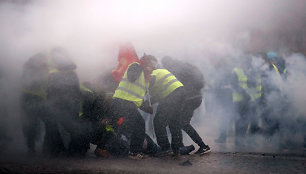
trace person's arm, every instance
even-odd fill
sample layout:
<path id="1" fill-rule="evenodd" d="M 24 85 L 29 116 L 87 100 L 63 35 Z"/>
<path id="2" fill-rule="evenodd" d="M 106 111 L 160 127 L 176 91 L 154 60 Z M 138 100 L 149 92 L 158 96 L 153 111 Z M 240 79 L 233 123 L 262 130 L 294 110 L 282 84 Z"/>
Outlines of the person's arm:
<path id="1" fill-rule="evenodd" d="M 135 64 L 130 65 L 127 71 L 127 77 L 130 82 L 135 82 L 139 77 L 143 70 L 143 67 L 138 64 L 134 63 Z"/>
<path id="2" fill-rule="evenodd" d="M 152 76 L 152 78 L 150 82 L 149 89 L 149 91 L 151 91 L 151 87 L 154 86 L 154 85 L 156 81 L 156 76 Z M 158 102 L 158 97 L 156 96 L 152 96 L 150 97 L 151 103 L 152 105 Z M 151 93 L 150 94 L 151 96 Z"/>

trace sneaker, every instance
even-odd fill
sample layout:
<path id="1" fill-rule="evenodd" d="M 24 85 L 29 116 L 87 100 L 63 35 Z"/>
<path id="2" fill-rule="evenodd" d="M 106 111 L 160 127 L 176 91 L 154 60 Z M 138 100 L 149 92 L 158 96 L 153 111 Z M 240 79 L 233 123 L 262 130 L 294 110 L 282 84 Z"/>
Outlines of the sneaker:
<path id="1" fill-rule="evenodd" d="M 128 158 L 129 157 L 130 159 L 139 160 L 146 158 L 145 157 L 143 153 L 137 153 L 129 152 Z"/>
<path id="2" fill-rule="evenodd" d="M 211 151 L 210 147 L 206 145 L 204 148 L 202 148 L 200 147 L 197 152 L 194 153 L 198 155 L 203 155 L 207 153 L 211 152 Z"/>
<path id="3" fill-rule="evenodd" d="M 180 154 L 183 155 L 189 155 L 189 153 L 193 151 L 194 150 L 195 150 L 194 146 L 192 145 L 188 146 L 184 146 L 179 148 Z"/>

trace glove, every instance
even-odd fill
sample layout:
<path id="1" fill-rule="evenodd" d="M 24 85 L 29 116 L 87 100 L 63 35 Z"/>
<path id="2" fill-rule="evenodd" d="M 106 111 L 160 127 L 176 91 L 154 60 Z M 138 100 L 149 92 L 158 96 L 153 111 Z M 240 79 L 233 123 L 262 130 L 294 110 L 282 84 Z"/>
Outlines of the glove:
<path id="1" fill-rule="evenodd" d="M 140 109 L 148 113 L 153 114 L 153 107 L 149 105 L 149 102 L 148 101 L 144 101 L 142 105 L 141 104 Z"/>

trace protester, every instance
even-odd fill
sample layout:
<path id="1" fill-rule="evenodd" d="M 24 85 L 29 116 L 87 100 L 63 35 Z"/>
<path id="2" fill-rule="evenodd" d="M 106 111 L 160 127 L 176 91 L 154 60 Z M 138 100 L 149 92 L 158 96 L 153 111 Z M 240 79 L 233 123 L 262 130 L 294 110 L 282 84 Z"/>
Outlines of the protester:
<path id="1" fill-rule="evenodd" d="M 148 102 L 143 102 L 144 98 L 147 88 L 145 77 L 150 73 L 152 64 L 146 64 L 142 65 L 136 62 L 130 64 L 125 72 L 123 77 L 120 82 L 113 96 L 113 101 L 112 106 L 114 120 L 115 122 L 122 118 L 124 120 L 122 125 L 120 127 L 118 131 L 128 137 L 131 141 L 129 151 L 129 157 L 132 159 L 143 159 L 144 157 L 142 152 L 142 148 L 145 137 L 145 125 L 144 120 L 137 109 L 139 108 L 151 113 L 153 112 L 152 108 L 148 106 Z M 149 110 L 145 109 L 149 107 Z"/>
<path id="2" fill-rule="evenodd" d="M 21 102 L 22 114 L 22 122 L 23 132 L 26 142 L 28 153 L 32 154 L 36 152 L 36 143 L 39 139 L 43 131 L 42 128 L 41 121 L 45 122 L 46 132 L 45 141 L 49 136 L 50 130 L 52 128 L 48 119 L 48 111 L 46 107 L 46 87 L 48 79 L 48 74 L 47 55 L 42 53 L 38 53 L 27 60 L 23 67 L 23 73 L 21 78 L 22 88 Z M 46 141 L 43 145 L 49 146 Z M 48 147 L 44 147 L 45 150 Z"/>
<path id="3" fill-rule="evenodd" d="M 87 145 L 83 143 L 86 138 L 85 129 L 84 125 L 80 124 L 78 120 L 79 118 L 79 111 L 81 98 L 81 94 L 79 80 L 77 75 L 75 71 L 76 67 L 75 63 L 71 60 L 68 53 L 65 49 L 61 48 L 54 48 L 51 52 L 51 60 L 50 62 L 53 69 L 50 75 L 47 88 L 47 98 L 49 106 L 51 110 L 51 119 L 54 119 L 61 130 L 61 129 L 69 134 L 70 140 L 67 145 L 68 155 L 73 156 L 84 156 L 87 148 Z M 63 146 L 62 138 L 57 136 L 56 141 L 58 146 L 56 152 L 57 154 L 66 149 Z"/>
<path id="4" fill-rule="evenodd" d="M 204 77 L 200 70 L 193 65 L 173 59 L 169 57 L 164 57 L 162 60 L 162 65 L 174 75 L 179 81 L 183 83 L 185 91 L 184 93 L 185 97 L 184 96 L 185 100 L 181 109 L 181 120 L 182 128 L 191 138 L 194 142 L 198 144 L 200 148 L 198 150 L 195 154 L 199 154 L 201 155 L 210 152 L 210 147 L 205 144 L 202 139 L 190 123 L 190 122 L 195 110 L 201 105 L 202 101 L 202 91 L 201 91 L 204 86 Z M 180 147 L 184 147 L 183 143 L 182 132 L 180 132 Z"/>

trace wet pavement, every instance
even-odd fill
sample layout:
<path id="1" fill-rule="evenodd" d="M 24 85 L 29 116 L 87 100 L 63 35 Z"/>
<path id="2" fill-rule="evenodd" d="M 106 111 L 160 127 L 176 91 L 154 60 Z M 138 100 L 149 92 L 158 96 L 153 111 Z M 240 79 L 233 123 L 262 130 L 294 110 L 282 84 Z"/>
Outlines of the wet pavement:
<path id="1" fill-rule="evenodd" d="M 229 153 L 214 152 L 201 156 L 190 155 L 177 158 L 166 157 L 164 158 L 150 158 L 142 160 L 133 160 L 125 158 L 113 158 L 105 159 L 97 158 L 91 154 L 82 159 L 74 158 L 57 158 L 27 157 L 22 157 L 18 158 L 14 157 L 2 158 L 0 160 L 0 173 L 168 173 L 219 173 L 306 173 L 306 158 L 305 154 L 298 155 L 294 154 L 272 154 L 250 153 Z"/>

